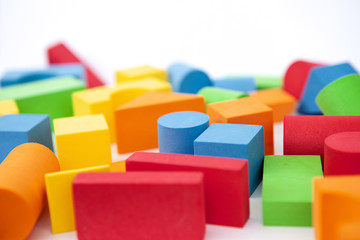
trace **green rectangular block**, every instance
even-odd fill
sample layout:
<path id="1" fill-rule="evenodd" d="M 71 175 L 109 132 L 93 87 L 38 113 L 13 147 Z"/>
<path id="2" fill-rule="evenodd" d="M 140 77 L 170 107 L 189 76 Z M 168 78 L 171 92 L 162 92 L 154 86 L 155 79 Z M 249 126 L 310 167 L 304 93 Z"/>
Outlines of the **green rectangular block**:
<path id="1" fill-rule="evenodd" d="M 318 176 L 323 176 L 321 161 L 320 156 L 314 155 L 288 155 L 280 156 L 270 155 L 264 157 L 263 182 L 262 196 L 263 212 L 263 225 L 284 226 L 312 226 L 312 178 Z"/>
<path id="2" fill-rule="evenodd" d="M 268 76 L 257 76 L 255 77 L 255 81 L 257 88 L 257 89 L 261 89 L 276 88 L 281 88 L 282 86 L 282 77 Z"/>
<path id="3" fill-rule="evenodd" d="M 80 90 L 85 89 L 84 83 L 73 77 L 59 77 L 57 78 L 51 78 L 44 80 L 8 87 L 0 90 L 0 100 L 5 100 L 12 99 L 16 101 L 20 113 L 30 113 L 49 114 L 51 120 L 58 118 L 73 116 L 72 100 L 71 96 L 73 92 Z"/>

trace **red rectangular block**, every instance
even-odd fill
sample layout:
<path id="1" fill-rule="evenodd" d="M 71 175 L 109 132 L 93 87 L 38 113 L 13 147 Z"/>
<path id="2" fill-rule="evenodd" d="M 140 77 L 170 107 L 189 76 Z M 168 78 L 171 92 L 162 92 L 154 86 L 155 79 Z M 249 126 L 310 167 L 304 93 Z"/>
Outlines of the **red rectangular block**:
<path id="1" fill-rule="evenodd" d="M 73 180 L 73 192 L 76 227 L 79 240 L 97 239 L 101 240 L 106 239 L 138 240 L 149 239 L 198 240 L 203 239 L 205 231 L 205 220 L 203 174 L 199 172 L 161 172 L 133 172 L 129 173 L 110 172 L 106 173 L 81 173 Z"/>
<path id="2" fill-rule="evenodd" d="M 351 131 L 360 131 L 360 116 L 333 116 L 329 115 L 325 116 L 321 115 L 312 116 L 290 115 L 284 117 L 284 155 L 320 155 L 323 162 L 324 148 L 324 144 L 325 138 L 335 133 Z"/>
<path id="3" fill-rule="evenodd" d="M 200 156 L 164 153 L 136 152 L 129 157 L 126 161 L 126 171 L 201 171 L 204 175 L 204 180 L 206 215 L 206 219 L 207 223 L 214 224 L 238 227 L 244 226 L 249 217 L 249 193 L 248 170 L 248 164 L 247 160 L 218 157 Z"/>

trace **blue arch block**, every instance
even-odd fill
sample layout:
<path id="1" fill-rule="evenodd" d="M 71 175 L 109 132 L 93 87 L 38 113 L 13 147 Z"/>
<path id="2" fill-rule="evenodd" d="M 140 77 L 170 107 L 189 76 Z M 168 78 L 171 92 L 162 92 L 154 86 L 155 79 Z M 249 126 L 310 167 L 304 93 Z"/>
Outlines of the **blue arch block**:
<path id="1" fill-rule="evenodd" d="M 213 81 L 215 87 L 223 88 L 233 90 L 241 91 L 246 92 L 258 90 L 257 89 L 254 77 L 225 77 L 223 78 L 217 79 Z"/>
<path id="2" fill-rule="evenodd" d="M 330 66 L 320 67 L 313 68 L 310 73 L 303 95 L 300 102 L 298 111 L 303 114 L 311 114 L 315 115 L 318 114 L 322 114 L 322 113 L 315 100 L 319 92 L 325 87 L 329 84 L 337 79 L 346 75 L 352 74 L 356 74 L 358 72 L 348 63 L 339 64 Z"/>
<path id="3" fill-rule="evenodd" d="M 200 112 L 190 111 L 183 111 L 181 112 L 177 112 L 171 113 L 164 115 L 158 119 L 158 135 L 159 151 L 163 153 L 193 154 L 194 154 L 193 145 L 194 140 L 209 126 L 209 117 L 205 114 Z"/>
<path id="4" fill-rule="evenodd" d="M 55 64 L 57 65 L 52 65 L 47 68 L 43 69 L 33 70 L 25 70 L 9 71 L 5 73 L 0 81 L 0 86 L 3 87 L 24 83 L 31 82 L 44 79 L 57 77 L 62 76 L 72 76 L 81 80 L 85 82 L 85 68 L 80 64 Z"/>
<path id="5" fill-rule="evenodd" d="M 194 154 L 199 155 L 214 156 L 235 158 L 248 159 L 249 173 L 250 194 L 252 194 L 260 183 L 262 179 L 262 174 L 264 154 L 264 131 L 262 126 L 258 125 L 234 124 L 230 124 L 214 123 L 201 134 L 194 142 Z"/>
<path id="6" fill-rule="evenodd" d="M 53 151 L 52 135 L 51 134 L 50 119 L 48 115 L 40 114 L 11 114 L 7 115 L 3 115 L 0 119 L 0 163 L 3 161 L 13 148 L 24 143 L 33 142 L 39 143 L 47 147 Z"/>
<path id="7" fill-rule="evenodd" d="M 191 93 L 195 94 L 202 88 L 208 86 L 213 86 L 212 82 L 206 73 L 202 71 L 185 64 L 181 63 L 175 63 L 170 66 L 167 71 L 168 73 L 168 78 L 172 86 L 173 92 Z"/>

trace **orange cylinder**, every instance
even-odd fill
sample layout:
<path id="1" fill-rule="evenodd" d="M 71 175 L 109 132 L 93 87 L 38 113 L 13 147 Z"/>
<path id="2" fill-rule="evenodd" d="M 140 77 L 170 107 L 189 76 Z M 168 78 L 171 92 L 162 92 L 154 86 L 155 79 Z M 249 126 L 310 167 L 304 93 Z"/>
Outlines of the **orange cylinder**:
<path id="1" fill-rule="evenodd" d="M 41 144 L 35 143 L 25 143 L 13 149 L 0 165 L 0 239 L 5 240 L 10 240 L 25 239 L 31 232 L 45 204 L 45 186 L 44 175 L 50 172 L 59 171 L 59 164 L 57 158 L 51 150 Z"/>

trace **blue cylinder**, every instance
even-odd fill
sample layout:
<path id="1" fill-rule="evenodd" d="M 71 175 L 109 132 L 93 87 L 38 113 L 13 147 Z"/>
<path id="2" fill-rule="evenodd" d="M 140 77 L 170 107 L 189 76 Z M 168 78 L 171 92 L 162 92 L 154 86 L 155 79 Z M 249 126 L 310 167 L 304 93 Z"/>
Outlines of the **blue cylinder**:
<path id="1" fill-rule="evenodd" d="M 205 114 L 200 112 L 190 111 L 183 111 L 179 112 L 175 112 L 171 113 L 161 116 L 158 120 L 158 135 L 159 151 L 163 153 L 191 154 L 194 154 L 194 150 L 193 143 L 196 138 L 204 131 L 208 128 L 209 124 L 209 117 Z"/>

